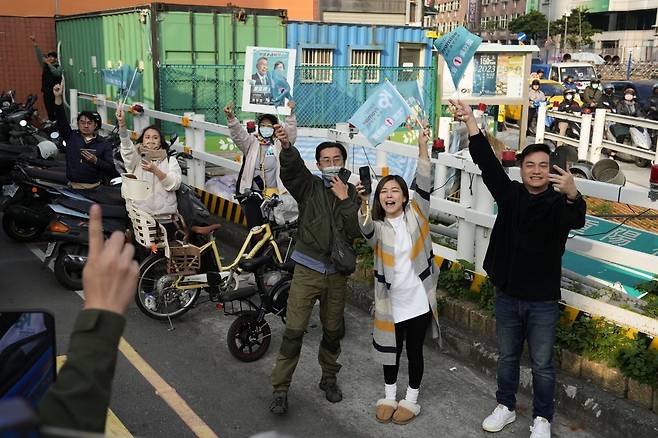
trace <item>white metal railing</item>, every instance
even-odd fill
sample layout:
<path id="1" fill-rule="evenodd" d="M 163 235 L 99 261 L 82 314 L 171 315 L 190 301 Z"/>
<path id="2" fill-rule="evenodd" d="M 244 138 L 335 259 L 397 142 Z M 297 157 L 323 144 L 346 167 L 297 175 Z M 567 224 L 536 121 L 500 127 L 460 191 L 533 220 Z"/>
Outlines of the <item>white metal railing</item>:
<path id="1" fill-rule="evenodd" d="M 489 236 L 495 220 L 493 199 L 483 182 L 479 168 L 472 161 L 467 150 L 454 154 L 442 153 L 431 160 L 435 167 L 434 187 L 440 187 L 446 184 L 447 169 L 452 168 L 461 171 L 461 190 L 459 203 L 444 199 L 444 191 L 436 190 L 431 197 L 431 210 L 455 217 L 459 223 L 458 232 L 458 246 L 456 250 L 433 243 L 434 254 L 452 260 L 464 259 L 475 264 L 476 271 L 483 273 L 483 261 L 489 241 Z M 203 121 L 203 116 L 190 113 L 180 116 L 144 108 L 143 113 L 133 115 L 133 129 L 138 132 L 150 123 L 151 118 L 177 123 L 185 127 L 186 132 L 184 149 L 191 152 L 194 158 L 188 172 L 188 183 L 203 190 L 205 181 L 205 161 L 237 172 L 241 165 L 237 162 L 204 152 L 205 131 L 228 135 L 228 127 Z M 658 277 L 658 256 L 644 253 L 584 238 L 577 235 L 567 240 L 567 249 L 584 256 L 625 266 L 631 264 Z M 362 134 L 350 135 L 348 131 L 337 129 L 306 128 L 300 127 L 297 132 L 299 137 L 307 136 L 323 138 L 347 144 L 376 150 L 378 167 L 385 167 L 389 153 L 415 158 L 419 155 L 416 147 L 386 140 L 374 149 Z M 591 298 L 577 294 L 577 300 L 573 298 L 573 293 L 566 293 L 562 299 L 569 305 L 610 319 L 638 329 L 653 336 L 658 336 L 658 322 L 627 310 L 607 305 Z M 581 194 L 616 202 L 626 203 L 647 208 L 658 208 L 658 202 L 650 201 L 648 189 L 628 187 L 577 178 L 576 183 Z M 116 108 L 116 103 L 105 99 L 102 95 L 86 95 L 70 89 L 72 119 L 76 118 L 78 98 L 89 100 L 95 103 L 103 119 L 107 121 L 107 108 Z M 520 182 L 520 170 L 514 167 L 507 169 L 511 178 Z M 448 134 L 443 133 L 442 137 L 449 144 Z M 104 124 L 107 129 L 115 128 L 110 124 Z M 586 121 L 588 115 L 582 115 Z"/>
<path id="2" fill-rule="evenodd" d="M 602 109 L 596 109 L 595 115 L 582 113 L 571 114 L 550 109 L 543 103 L 539 108 L 537 114 L 536 142 L 541 143 L 546 139 L 571 145 L 577 147 L 579 160 L 589 161 L 594 163 L 600 160 L 602 147 L 605 148 L 648 160 L 658 163 L 658 148 L 654 151 L 619 143 L 614 139 L 606 138 L 606 129 L 609 124 L 618 124 L 643 128 L 653 130 L 658 130 L 658 121 L 615 114 Z M 553 132 L 545 131 L 545 117 L 554 117 L 556 125 L 561 120 L 580 124 L 580 139 L 575 139 L 566 137 Z"/>

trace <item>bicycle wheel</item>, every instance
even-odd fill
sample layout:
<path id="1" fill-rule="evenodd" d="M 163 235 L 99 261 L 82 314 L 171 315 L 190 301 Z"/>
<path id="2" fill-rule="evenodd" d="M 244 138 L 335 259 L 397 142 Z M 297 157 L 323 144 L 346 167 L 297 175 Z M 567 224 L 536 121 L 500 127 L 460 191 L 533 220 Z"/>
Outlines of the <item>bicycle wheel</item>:
<path id="1" fill-rule="evenodd" d="M 264 319 L 260 324 L 256 321 L 258 313 L 254 311 L 241 314 L 231 325 L 227 334 L 227 342 L 230 353 L 236 358 L 243 362 L 251 362 L 260 359 L 268 350 L 271 339 L 271 331 L 268 322 Z"/>
<path id="2" fill-rule="evenodd" d="M 167 273 L 167 260 L 162 254 L 153 254 L 146 258 L 140 266 L 140 272 L 135 299 L 138 308 L 148 317 L 159 320 L 174 319 L 181 316 L 192 308 L 200 294 L 200 289 L 181 290 L 172 287 L 172 282 L 178 277 Z"/>

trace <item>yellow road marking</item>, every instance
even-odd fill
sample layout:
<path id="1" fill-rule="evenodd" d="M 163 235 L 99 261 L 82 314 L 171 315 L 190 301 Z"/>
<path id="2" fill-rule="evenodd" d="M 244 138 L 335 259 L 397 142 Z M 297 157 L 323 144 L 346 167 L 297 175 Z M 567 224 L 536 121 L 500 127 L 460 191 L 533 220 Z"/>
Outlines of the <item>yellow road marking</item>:
<path id="1" fill-rule="evenodd" d="M 162 398 L 191 430 L 196 436 L 204 438 L 218 438 L 214 431 L 194 412 L 180 395 L 152 368 L 124 338 L 122 338 L 119 345 L 119 349 L 126 358 L 155 389 L 157 394 Z"/>
<path id="2" fill-rule="evenodd" d="M 134 437 L 130 432 L 120 420 L 112 411 L 111 409 L 108 409 L 105 430 L 105 436 L 113 438 L 123 438 Z M 56 363 L 58 372 L 66 360 L 66 355 L 57 356 L 57 361 Z"/>

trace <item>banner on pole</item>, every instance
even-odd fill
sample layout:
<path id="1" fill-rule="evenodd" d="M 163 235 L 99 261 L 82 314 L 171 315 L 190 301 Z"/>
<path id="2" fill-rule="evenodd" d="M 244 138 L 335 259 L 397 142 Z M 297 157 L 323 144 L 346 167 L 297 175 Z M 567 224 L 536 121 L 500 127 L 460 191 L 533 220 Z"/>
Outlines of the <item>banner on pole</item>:
<path id="1" fill-rule="evenodd" d="M 458 89 L 458 85 L 466 69 L 482 41 L 480 37 L 471 33 L 465 27 L 461 26 L 434 42 L 436 49 L 442 54 L 449 69 L 455 88 Z"/>

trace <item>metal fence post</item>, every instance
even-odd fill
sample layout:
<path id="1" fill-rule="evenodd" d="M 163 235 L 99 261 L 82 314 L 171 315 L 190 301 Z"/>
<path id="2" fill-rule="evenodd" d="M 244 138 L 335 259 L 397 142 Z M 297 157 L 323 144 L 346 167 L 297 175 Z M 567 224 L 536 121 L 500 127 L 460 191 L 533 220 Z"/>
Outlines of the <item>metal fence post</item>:
<path id="1" fill-rule="evenodd" d="M 192 182 L 195 187 L 202 189 L 205 187 L 205 161 L 196 159 L 191 163 L 191 167 L 195 167 L 194 178 Z M 196 151 L 205 152 L 205 130 L 201 128 L 194 128 L 193 133 L 194 137 L 193 148 Z M 203 122 L 206 117 L 202 114 L 196 114 L 191 118 L 195 121 Z"/>
<path id="2" fill-rule="evenodd" d="M 592 119 L 592 114 L 581 114 L 581 124 L 579 144 L 578 151 L 578 160 L 587 160 L 588 156 L 588 150 L 590 142 L 591 135 Z"/>
<path id="3" fill-rule="evenodd" d="M 70 115 L 70 122 L 71 126 L 77 126 L 78 103 L 78 89 L 69 89 L 70 97 L 69 95 Z"/>
<path id="4" fill-rule="evenodd" d="M 605 127 L 606 109 L 598 109 L 595 111 L 595 115 L 592 133 L 591 142 L 591 146 L 589 152 L 589 162 L 595 163 L 600 160 L 603 139 Z M 582 128 L 581 131 L 582 134 Z"/>
<path id="5" fill-rule="evenodd" d="M 475 237 L 475 225 L 466 221 L 465 219 L 459 219 L 457 250 L 457 258 L 473 263 L 475 256 L 475 249 L 474 245 Z M 472 174 L 465 170 L 462 170 L 461 174 L 460 197 L 460 205 L 466 208 L 471 208 L 473 201 L 473 194 L 471 191 L 471 178 Z"/>
<path id="6" fill-rule="evenodd" d="M 187 125 L 184 120 L 183 126 L 184 126 L 185 143 L 185 147 L 191 149 L 195 149 L 194 145 L 195 139 L 194 130 L 191 126 Z M 194 185 L 195 179 L 196 168 L 193 164 L 195 160 L 189 160 L 188 162 L 187 179 L 186 183 L 190 185 Z M 193 119 L 194 113 L 192 112 L 185 112 L 183 116 L 186 121 L 189 121 Z"/>
<path id="7" fill-rule="evenodd" d="M 474 183 L 475 187 L 475 207 L 476 211 L 488 214 L 493 213 L 494 200 L 480 175 L 476 175 Z M 489 243 L 490 230 L 487 227 L 477 226 L 475 230 L 475 270 L 480 273 L 484 273 L 483 263 Z"/>
<path id="8" fill-rule="evenodd" d="M 536 133 L 536 137 L 535 139 L 536 143 L 543 143 L 545 134 L 545 126 L 547 114 L 547 105 L 543 101 L 539 107 L 537 112 Z"/>
<path id="9" fill-rule="evenodd" d="M 103 123 L 108 123 L 107 112 L 108 114 L 107 107 L 104 101 L 105 99 L 105 95 L 103 94 L 97 94 L 96 97 L 96 111 L 101 117 L 101 121 L 102 119 Z"/>

